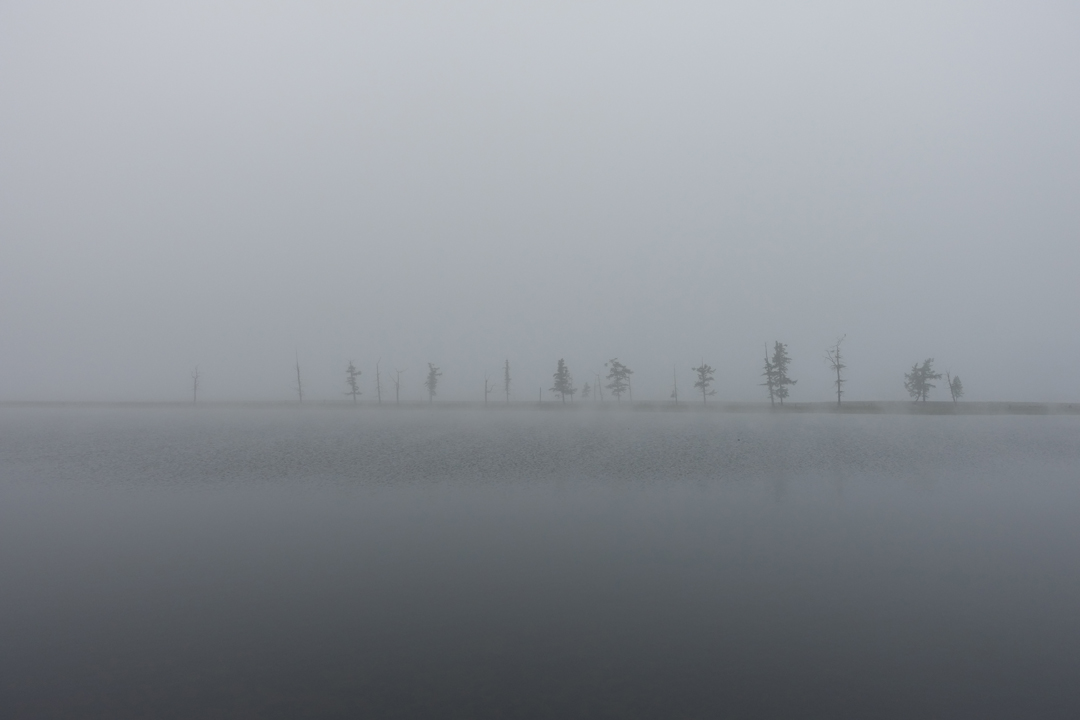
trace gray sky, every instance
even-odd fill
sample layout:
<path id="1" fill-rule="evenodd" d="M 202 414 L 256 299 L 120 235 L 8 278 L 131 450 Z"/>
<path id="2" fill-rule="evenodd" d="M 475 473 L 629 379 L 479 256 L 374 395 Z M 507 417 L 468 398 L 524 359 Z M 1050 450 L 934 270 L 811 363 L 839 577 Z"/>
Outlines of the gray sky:
<path id="1" fill-rule="evenodd" d="M 192 367 L 201 367 L 204 399 L 292 398 L 294 351 L 298 351 L 312 399 L 340 398 L 349 357 L 362 366 L 366 397 L 372 396 L 374 362 L 405 369 L 406 397 L 419 400 L 427 361 L 443 367 L 442 399 L 480 399 L 485 370 L 495 376 L 509 357 L 518 399 L 535 398 L 563 356 L 580 384 L 613 356 L 635 369 L 635 399 L 665 399 L 674 367 L 686 392 L 701 358 L 717 368 L 719 399 L 763 399 L 758 376 L 765 341 L 784 340 L 792 353 L 793 401 L 829 399 L 824 347 L 846 333 L 851 399 L 902 399 L 903 371 L 926 356 L 963 377 L 970 400 L 1080 400 L 1080 12 L 1073 3 L 655 3 L 34 2 L 0 2 L 0 400 L 167 400 L 187 397 Z"/>

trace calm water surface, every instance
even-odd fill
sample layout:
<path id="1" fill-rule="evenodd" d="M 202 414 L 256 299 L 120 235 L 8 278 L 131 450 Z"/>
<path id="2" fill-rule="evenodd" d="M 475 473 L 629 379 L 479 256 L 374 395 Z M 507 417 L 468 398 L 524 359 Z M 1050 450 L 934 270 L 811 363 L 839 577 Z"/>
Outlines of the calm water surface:
<path id="1" fill-rule="evenodd" d="M 749 416 L 618 412 L 435 411 L 354 409 L 0 408 L 0 716 L 93 718 L 496 717 L 608 718 L 825 717 L 1080 717 L 1080 417 Z"/>

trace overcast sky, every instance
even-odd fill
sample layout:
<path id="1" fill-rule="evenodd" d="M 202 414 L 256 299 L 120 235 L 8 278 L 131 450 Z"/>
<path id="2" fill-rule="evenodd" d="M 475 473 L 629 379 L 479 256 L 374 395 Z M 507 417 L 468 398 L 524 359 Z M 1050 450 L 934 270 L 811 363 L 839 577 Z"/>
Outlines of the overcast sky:
<path id="1" fill-rule="evenodd" d="M 824 348 L 846 334 L 851 399 L 902 399 L 904 370 L 927 356 L 962 377 L 971 400 L 1080 401 L 1080 16 L 1075 3 L 472 2 L 0 2 L 0 400 L 183 400 L 198 364 L 205 400 L 290 399 L 294 392 L 294 352 L 299 354 L 309 398 L 341 399 L 347 360 L 361 366 L 366 397 L 373 395 L 374 365 L 403 369 L 403 397 L 419 401 L 427 361 L 444 370 L 439 400 L 481 399 L 485 371 L 495 377 L 509 358 L 518 399 L 534 399 L 564 357 L 580 386 L 615 356 L 635 370 L 635 399 L 666 399 L 674 369 L 685 392 L 701 359 L 717 368 L 718 399 L 764 399 L 758 384 L 765 342 L 789 343 L 794 400 L 827 400 L 831 390 Z"/>

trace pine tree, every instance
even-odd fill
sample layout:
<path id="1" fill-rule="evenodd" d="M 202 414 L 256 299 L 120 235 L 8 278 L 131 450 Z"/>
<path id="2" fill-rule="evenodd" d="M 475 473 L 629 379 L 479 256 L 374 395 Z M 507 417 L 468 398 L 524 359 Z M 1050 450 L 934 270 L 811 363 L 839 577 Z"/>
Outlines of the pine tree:
<path id="1" fill-rule="evenodd" d="M 786 344 L 775 341 L 771 363 L 773 375 L 772 382 L 772 390 L 776 398 L 783 405 L 784 399 L 788 397 L 789 393 L 787 386 L 796 384 L 797 381 L 790 378 L 787 374 L 787 369 L 790 362 L 790 358 L 787 353 Z"/>
<path id="2" fill-rule="evenodd" d="M 628 392 L 630 388 L 629 376 L 634 372 L 626 366 L 619 362 L 617 358 L 614 358 L 604 365 L 610 369 L 607 378 L 610 382 L 606 386 L 616 397 L 620 403 L 622 394 Z"/>
<path id="3" fill-rule="evenodd" d="M 692 369 L 697 375 L 697 380 L 693 386 L 701 391 L 703 399 L 703 404 L 705 404 L 708 396 L 717 394 L 715 390 L 711 390 L 710 387 L 714 381 L 714 375 L 715 369 L 706 364 L 702 361 L 700 366 Z"/>
<path id="4" fill-rule="evenodd" d="M 428 364 L 429 370 L 427 377 L 424 383 L 429 395 L 429 404 L 433 402 L 433 398 L 437 393 L 436 391 L 439 377 L 442 375 L 438 367 L 429 362 Z"/>
<path id="5" fill-rule="evenodd" d="M 581 389 L 581 398 L 583 401 L 589 399 L 591 395 L 592 388 L 589 382 L 585 382 Z"/>
<path id="6" fill-rule="evenodd" d="M 554 384 L 550 391 L 555 394 L 559 394 L 563 403 L 565 403 L 568 394 L 572 400 L 576 390 L 573 386 L 573 381 L 569 371 L 563 359 L 559 359 L 556 372 L 554 374 Z"/>
<path id="7" fill-rule="evenodd" d="M 763 376 L 766 381 L 760 385 L 767 388 L 770 404 L 775 405 L 776 396 L 775 369 L 769 357 L 767 342 L 765 348 L 765 360 Z"/>
<path id="8" fill-rule="evenodd" d="M 960 398 L 962 398 L 964 394 L 964 390 L 959 376 L 953 377 L 947 372 L 947 380 L 953 402 L 956 404 Z"/>
<path id="9" fill-rule="evenodd" d="M 906 373 L 904 387 L 915 402 L 926 401 L 930 390 L 936 387 L 930 380 L 940 379 L 942 374 L 933 372 L 933 358 L 928 358 L 921 365 L 915 362 L 910 373 Z"/>
<path id="10" fill-rule="evenodd" d="M 352 360 L 350 360 L 346 372 L 346 383 L 349 388 L 344 394 L 352 396 L 353 403 L 355 404 L 357 400 L 357 395 L 362 394 L 359 388 L 357 378 L 363 373 L 356 368 Z"/>

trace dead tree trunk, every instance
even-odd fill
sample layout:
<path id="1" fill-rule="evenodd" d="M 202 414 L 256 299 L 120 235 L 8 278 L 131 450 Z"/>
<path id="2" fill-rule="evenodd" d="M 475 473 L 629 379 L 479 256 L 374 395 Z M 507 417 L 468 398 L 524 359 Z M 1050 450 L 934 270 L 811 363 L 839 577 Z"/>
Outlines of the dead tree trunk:
<path id="1" fill-rule="evenodd" d="M 303 400 L 303 393 L 301 377 L 300 366 L 298 360 L 298 354 L 297 352 L 296 359 L 297 390 L 300 404 L 302 404 Z"/>
<path id="2" fill-rule="evenodd" d="M 842 384 L 845 382 L 842 377 L 842 371 L 847 366 L 842 362 L 841 349 L 841 345 L 845 336 L 837 340 L 834 346 L 827 350 L 827 359 L 836 374 L 836 381 L 835 379 L 837 402 L 839 408 L 841 406 Z"/>
<path id="3" fill-rule="evenodd" d="M 381 406 L 381 381 L 380 366 L 381 358 L 377 361 L 376 368 L 376 379 L 377 399 L 377 403 Z"/>

